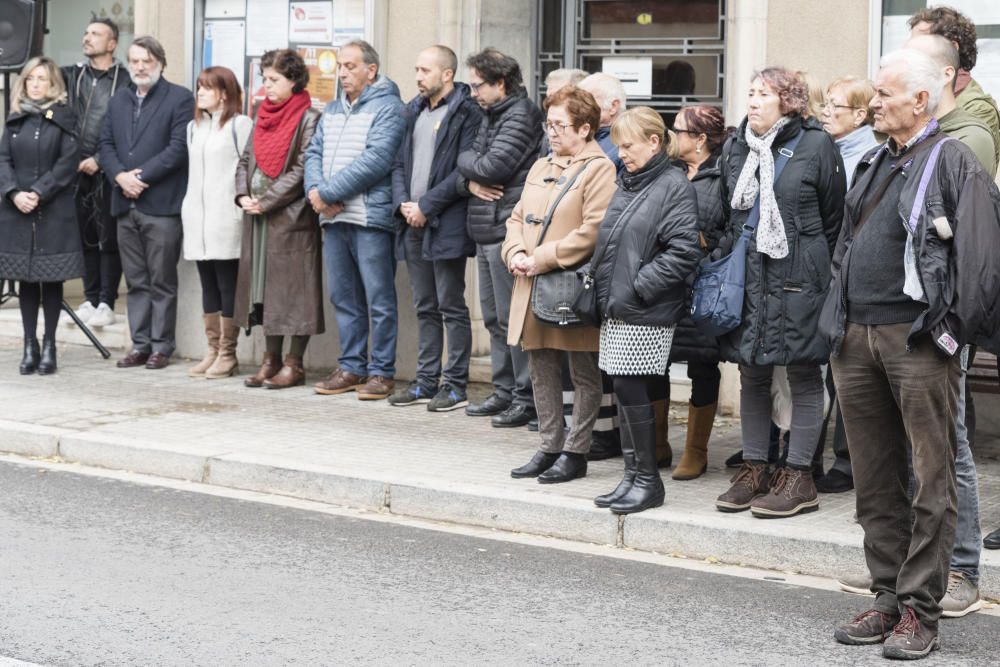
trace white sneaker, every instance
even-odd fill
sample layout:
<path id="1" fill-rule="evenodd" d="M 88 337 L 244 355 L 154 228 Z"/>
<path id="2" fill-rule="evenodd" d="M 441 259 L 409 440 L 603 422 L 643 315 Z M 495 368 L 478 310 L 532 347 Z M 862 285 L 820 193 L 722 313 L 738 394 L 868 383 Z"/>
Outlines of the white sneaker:
<path id="1" fill-rule="evenodd" d="M 88 324 L 90 319 L 97 310 L 91 303 L 89 300 L 86 300 L 74 311 L 79 320 L 85 324 Z M 70 318 L 68 318 L 68 324 L 71 326 L 75 326 L 75 322 Z"/>
<path id="2" fill-rule="evenodd" d="M 114 324 L 116 320 L 115 314 L 108 304 L 102 302 L 89 318 L 86 323 L 91 327 L 98 328 Z"/>

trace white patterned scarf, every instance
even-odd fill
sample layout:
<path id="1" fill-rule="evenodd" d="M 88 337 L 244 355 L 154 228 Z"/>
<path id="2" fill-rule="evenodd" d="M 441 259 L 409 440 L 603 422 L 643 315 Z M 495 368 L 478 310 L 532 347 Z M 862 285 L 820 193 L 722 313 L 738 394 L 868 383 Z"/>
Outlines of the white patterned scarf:
<path id="1" fill-rule="evenodd" d="M 757 136 L 747 123 L 745 138 L 750 150 L 739 177 L 731 201 L 731 206 L 738 210 L 751 210 L 760 192 L 760 219 L 756 232 L 756 246 L 758 251 L 776 259 L 788 256 L 788 246 L 783 223 L 774 193 L 774 160 L 771 147 L 777 135 L 790 120 L 789 116 L 782 116 L 773 126 L 762 135 Z M 759 165 L 760 176 L 759 182 L 755 175 Z"/>

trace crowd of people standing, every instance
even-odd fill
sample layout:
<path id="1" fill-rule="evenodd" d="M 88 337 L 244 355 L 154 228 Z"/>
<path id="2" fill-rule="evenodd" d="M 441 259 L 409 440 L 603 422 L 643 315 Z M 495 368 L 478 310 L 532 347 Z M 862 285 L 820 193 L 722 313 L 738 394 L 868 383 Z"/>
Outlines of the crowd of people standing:
<path id="1" fill-rule="evenodd" d="M 429 46 L 415 60 L 418 95 L 405 105 L 370 44 L 358 39 L 339 47 L 339 96 L 321 112 L 311 107 L 308 67 L 294 50 L 269 51 L 259 64 L 266 98 L 250 119 L 235 74 L 219 66 L 201 71 L 194 93 L 163 78 L 167 55 L 154 37 L 137 37 L 119 63 L 115 23 L 97 18 L 84 31 L 84 62 L 61 69 L 47 56 L 30 60 L 18 79 L 0 147 L 0 278 L 16 280 L 25 334 L 20 373 L 54 374 L 63 281 L 84 277 L 86 299 L 76 314 L 93 327 L 112 324 L 120 274 L 125 276 L 132 348 L 117 367 L 164 369 L 175 351 L 178 260 L 195 261 L 201 282 L 206 354 L 187 374 L 215 380 L 236 375 L 238 333 L 261 326 L 266 345 L 258 370 L 242 379 L 247 388 L 282 389 L 306 384 L 303 357 L 311 336 L 324 334 L 323 273 L 340 340 L 338 367 L 313 390 L 444 412 L 460 409 L 499 428 L 528 427 L 539 431 L 539 452 L 509 475 L 552 485 L 586 476 L 588 460 L 623 456 L 623 479 L 593 503 L 620 515 L 663 505 L 667 493 L 659 469 L 673 464 L 666 429 L 670 363 L 685 363 L 692 385 L 685 447 L 672 478 L 684 482 L 705 474 L 723 360 L 739 364 L 742 449 L 729 460 L 737 469 L 716 508 L 771 519 L 816 511 L 820 493 L 855 489 L 869 572 L 854 587 L 875 592 L 874 606 L 837 630 L 836 640 L 849 644 L 883 643 L 886 657 L 919 658 L 938 647 L 937 619 L 977 609 L 980 532 L 967 371 L 977 347 L 1000 351 L 1000 193 L 994 183 L 1000 151 L 1000 112 L 974 79 L 976 29 L 960 12 L 938 7 L 912 16 L 910 42 L 883 58 L 874 82 L 846 74 L 823 87 L 810 75 L 779 67 L 762 68 L 749 82 L 746 118 L 734 129 L 711 105 L 684 106 L 671 121 L 649 107 L 629 107 L 621 82 L 606 74 L 561 69 L 550 74 L 541 108 L 528 98 L 517 61 L 493 47 L 467 57 L 468 82 L 457 82 L 458 56 L 445 45 Z M 706 262 L 747 253 L 740 324 L 712 336 L 691 319 L 690 290 Z M 481 312 L 491 340 L 492 393 L 471 405 L 467 391 L 472 336 L 464 273 L 473 256 L 478 267 Z M 418 325 L 417 374 L 406 386 L 396 386 L 396 259 L 406 261 Z M 787 381 L 792 413 L 783 449 L 773 420 L 773 384 Z M 592 294 L 592 308 L 545 301 L 559 284 L 577 285 L 576 300 Z M 823 471 L 827 393 L 834 403 L 833 468 Z M 42 344 L 37 339 L 38 310 L 45 314 Z M 997 532 L 985 544 L 1000 547 Z"/>

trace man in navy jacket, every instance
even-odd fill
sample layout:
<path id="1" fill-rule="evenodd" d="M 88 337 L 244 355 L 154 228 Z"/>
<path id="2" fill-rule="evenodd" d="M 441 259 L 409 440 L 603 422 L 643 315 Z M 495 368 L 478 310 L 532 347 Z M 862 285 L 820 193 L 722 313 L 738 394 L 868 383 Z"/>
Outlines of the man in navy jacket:
<path id="1" fill-rule="evenodd" d="M 128 65 L 132 83 L 112 97 L 100 140 L 99 162 L 114 188 L 111 213 L 117 218 L 119 247 L 128 291 L 128 316 L 133 348 L 117 365 L 121 368 L 141 366 L 151 369 L 165 368 L 174 350 L 178 278 L 177 269 L 182 244 L 181 205 L 186 190 L 187 170 L 186 126 L 192 118 L 194 103 L 191 91 L 161 78 L 166 62 L 163 47 L 153 37 L 143 36 L 134 40 L 128 51 Z"/>
<path id="2" fill-rule="evenodd" d="M 410 385 L 388 398 L 392 405 L 400 406 L 427 403 L 429 411 L 444 412 L 465 406 L 472 337 L 469 310 L 465 300 L 465 275 L 468 258 L 475 254 L 475 246 L 466 230 L 467 198 L 458 189 L 457 156 L 472 147 L 482 117 L 478 104 L 470 98 L 467 84 L 453 82 L 458 63 L 455 53 L 447 46 L 435 45 L 420 52 L 415 67 L 419 95 L 408 103 L 406 133 L 393 168 L 393 212 L 397 220 L 397 254 L 406 260 L 418 322 L 418 360 L 417 377 Z M 448 363 L 442 374 L 443 340 L 447 328 Z"/>

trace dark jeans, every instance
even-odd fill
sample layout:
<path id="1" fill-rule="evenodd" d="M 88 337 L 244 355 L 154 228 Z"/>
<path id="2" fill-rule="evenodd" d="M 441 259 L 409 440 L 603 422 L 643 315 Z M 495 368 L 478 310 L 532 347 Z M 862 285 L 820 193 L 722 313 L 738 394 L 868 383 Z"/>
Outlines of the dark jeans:
<path id="1" fill-rule="evenodd" d="M 200 260 L 196 262 L 202 289 L 203 312 L 207 314 L 221 312 L 223 317 L 232 318 L 234 311 L 234 304 L 239 263 L 239 258 L 229 260 Z"/>
<path id="2" fill-rule="evenodd" d="M 533 406 L 532 386 L 528 363 L 528 354 L 517 345 L 512 346 L 507 343 L 508 325 L 514 278 L 505 265 L 500 255 L 502 242 L 489 245 L 477 245 L 477 260 L 481 311 L 484 323 L 491 336 L 491 353 L 492 377 L 495 393 L 503 399 L 512 400 L 515 404 Z"/>
<path id="3" fill-rule="evenodd" d="M 410 228 L 405 231 L 404 250 L 418 323 L 417 382 L 426 389 L 436 391 L 443 374 L 444 381 L 459 390 L 467 387 L 472 341 L 470 314 L 465 299 L 465 277 L 467 257 L 433 261 L 421 259 L 422 229 Z M 447 331 L 447 366 L 442 370 L 442 355 L 444 351 L 445 331 Z"/>
<path id="4" fill-rule="evenodd" d="M 810 468 L 823 418 L 823 383 L 819 365 L 793 365 L 785 367 L 791 392 L 792 413 L 787 462 L 789 466 L 804 469 Z M 771 391 L 773 366 L 749 366 L 741 364 L 739 368 L 741 377 L 741 406 L 740 410 L 743 444 L 743 459 L 749 461 L 767 462 L 771 438 L 772 418 L 772 400 Z"/>
<path id="5" fill-rule="evenodd" d="M 182 228 L 179 216 L 154 216 L 143 214 L 134 208 L 118 219 L 118 236 L 124 274 L 128 288 L 127 300 L 129 324 L 134 351 L 153 352 L 170 356 L 175 348 L 175 337 L 178 279 L 177 268 L 182 246 Z"/>
<path id="6" fill-rule="evenodd" d="M 830 361 L 839 393 L 853 466 L 858 519 L 864 530 L 864 548 L 876 595 L 875 609 L 895 613 L 902 605 L 913 608 L 924 624 L 934 627 L 941 614 L 939 602 L 946 588 L 957 519 L 955 461 L 957 451 L 956 418 L 959 400 L 960 357 L 946 358 L 927 335 L 919 339 L 908 352 L 905 344 L 911 324 L 868 326 L 848 323 L 840 355 Z M 911 503 L 907 493 L 909 480 L 907 460 L 908 440 L 912 449 L 914 489 Z"/>
<path id="7" fill-rule="evenodd" d="M 117 241 L 117 222 L 110 213 L 111 199 L 111 187 L 103 173 L 99 172 L 93 176 L 79 174 L 75 201 L 81 236 L 85 267 L 83 282 L 85 296 L 95 307 L 101 303 L 107 303 L 113 310 L 118 294 L 118 288 L 122 275 L 122 266 Z"/>

